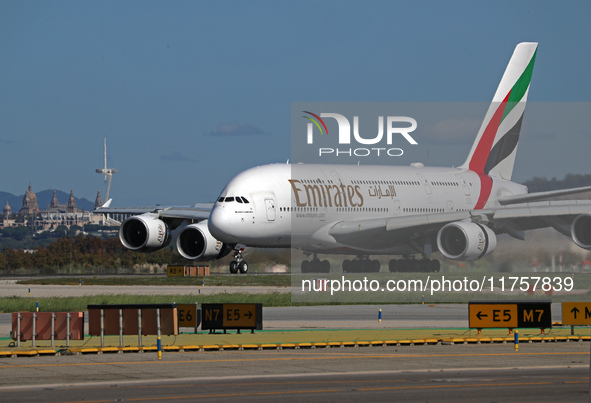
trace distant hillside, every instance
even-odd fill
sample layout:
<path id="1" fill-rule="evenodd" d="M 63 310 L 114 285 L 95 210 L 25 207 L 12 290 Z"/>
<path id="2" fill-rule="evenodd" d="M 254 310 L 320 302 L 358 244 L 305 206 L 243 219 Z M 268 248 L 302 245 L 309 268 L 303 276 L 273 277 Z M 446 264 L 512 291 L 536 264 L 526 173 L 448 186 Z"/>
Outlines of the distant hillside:
<path id="1" fill-rule="evenodd" d="M 7 201 L 12 209 L 13 213 L 17 213 L 21 208 L 24 195 L 16 196 L 10 193 L 0 191 L 0 214 L 3 209 Z M 35 192 L 38 200 L 38 205 L 41 210 L 47 209 L 53 197 L 53 190 L 44 190 L 39 192 Z M 83 210 L 90 211 L 94 211 L 94 201 L 90 201 L 85 198 L 78 198 L 75 196 L 76 203 L 78 208 Z M 56 189 L 56 195 L 60 204 L 67 204 L 69 197 L 69 192 L 67 193 Z"/>

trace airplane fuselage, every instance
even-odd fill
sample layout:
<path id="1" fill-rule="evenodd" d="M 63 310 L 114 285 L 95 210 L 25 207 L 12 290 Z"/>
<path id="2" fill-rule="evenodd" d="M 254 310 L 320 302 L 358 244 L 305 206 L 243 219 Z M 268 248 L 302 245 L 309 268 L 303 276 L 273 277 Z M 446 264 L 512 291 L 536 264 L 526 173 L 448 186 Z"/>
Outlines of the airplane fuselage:
<path id="1" fill-rule="evenodd" d="M 490 179 L 490 190 L 483 188 L 481 175 L 467 169 L 425 167 L 420 164 L 409 166 L 374 166 L 303 164 L 274 164 L 257 167 L 244 171 L 229 182 L 214 205 L 209 221 L 209 228 L 213 236 L 226 243 L 238 243 L 255 247 L 291 247 L 310 252 L 404 254 L 413 252 L 403 241 L 390 247 L 368 250 L 365 246 L 355 250 L 340 244 L 329 233 L 330 228 L 341 222 L 457 212 L 497 206 L 496 200 L 501 196 L 527 194 L 527 188 L 514 182 Z"/>

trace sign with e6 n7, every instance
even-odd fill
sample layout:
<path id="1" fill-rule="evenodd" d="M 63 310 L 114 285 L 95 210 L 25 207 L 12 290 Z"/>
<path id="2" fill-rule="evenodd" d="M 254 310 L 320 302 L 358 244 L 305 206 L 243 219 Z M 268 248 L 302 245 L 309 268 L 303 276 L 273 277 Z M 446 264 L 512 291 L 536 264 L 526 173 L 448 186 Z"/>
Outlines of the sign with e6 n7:
<path id="1" fill-rule="evenodd" d="M 201 311 L 196 303 L 194 304 L 178 304 L 177 310 L 178 322 L 179 327 L 191 327 L 196 328 L 200 325 L 201 321 Z"/>
<path id="2" fill-rule="evenodd" d="M 235 303 L 233 304 L 202 304 L 202 330 L 231 329 L 245 329 L 262 330 L 262 303 Z"/>
<path id="3" fill-rule="evenodd" d="M 552 327 L 551 303 L 543 301 L 525 301 L 521 302 L 469 302 L 469 328 L 537 328 L 544 329 Z"/>

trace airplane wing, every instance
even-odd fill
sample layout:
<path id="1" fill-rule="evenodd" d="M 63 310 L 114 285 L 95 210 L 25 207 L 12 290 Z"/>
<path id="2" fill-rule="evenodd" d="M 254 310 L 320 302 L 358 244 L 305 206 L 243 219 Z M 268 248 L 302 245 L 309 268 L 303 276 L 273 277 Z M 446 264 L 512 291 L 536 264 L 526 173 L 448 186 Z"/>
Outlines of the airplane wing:
<path id="1" fill-rule="evenodd" d="M 126 207 L 122 208 L 112 207 L 100 207 L 94 210 L 95 213 L 108 214 L 124 214 L 137 215 L 147 213 L 152 213 L 157 214 L 159 218 L 166 219 L 175 219 L 201 221 L 208 219 L 210 213 L 214 203 L 199 203 L 192 206 L 160 206 L 138 207 Z"/>
<path id="2" fill-rule="evenodd" d="M 553 197 L 568 195 L 587 192 L 591 191 L 591 186 L 581 187 L 575 188 L 541 192 L 523 194 L 523 195 L 506 196 L 498 199 L 499 204 L 504 205 L 516 204 L 538 200 L 547 199 Z"/>
<path id="3" fill-rule="evenodd" d="M 337 241 L 352 248 L 367 249 L 377 251 L 390 248 L 397 245 L 411 244 L 414 240 L 436 235 L 439 230 L 448 223 L 463 221 L 486 224 L 498 234 L 505 233 L 519 239 L 524 239 L 523 231 L 540 228 L 551 227 L 567 236 L 571 235 L 570 227 L 573 221 L 578 215 L 591 212 L 591 200 L 559 200 L 528 203 L 523 203 L 515 206 L 492 209 L 432 214 L 422 214 L 411 216 L 352 221 L 340 221 L 330 228 L 328 233 Z"/>

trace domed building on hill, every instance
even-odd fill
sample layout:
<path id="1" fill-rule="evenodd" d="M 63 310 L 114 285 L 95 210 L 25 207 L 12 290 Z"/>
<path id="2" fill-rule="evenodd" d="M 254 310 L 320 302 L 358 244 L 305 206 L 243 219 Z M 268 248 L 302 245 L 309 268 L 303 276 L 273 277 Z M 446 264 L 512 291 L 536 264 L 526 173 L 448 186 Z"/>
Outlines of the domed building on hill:
<path id="1" fill-rule="evenodd" d="M 53 190 L 53 196 L 46 210 L 40 210 L 36 194 L 32 191 L 32 187 L 30 184 L 23 198 L 22 206 L 17 214 L 13 214 L 12 209 L 7 201 L 0 219 L 0 228 L 23 225 L 34 226 L 38 228 L 47 230 L 62 225 L 69 227 L 73 225 L 82 226 L 86 224 L 100 224 L 102 220 L 102 215 L 96 215 L 92 212 L 79 209 L 77 206 L 73 191 L 71 190 L 68 202 L 64 204 L 59 203 L 57 196 L 57 192 Z M 97 197 L 97 201 L 100 201 L 100 191 Z"/>
<path id="2" fill-rule="evenodd" d="M 37 198 L 35 194 L 32 190 L 31 184 L 30 183 L 28 189 L 23 198 L 23 203 L 21 208 L 18 213 L 18 216 L 23 217 L 30 217 L 36 215 L 41 210 L 39 210 Z"/>

